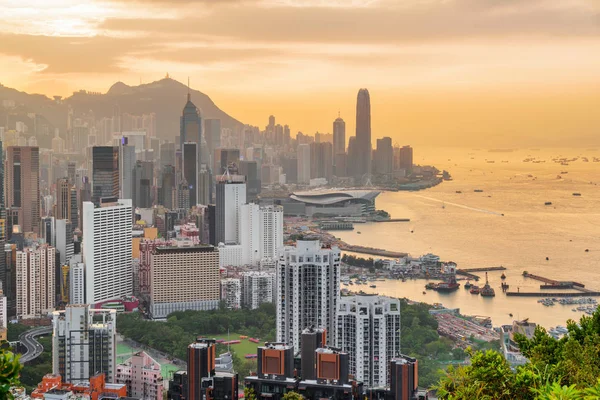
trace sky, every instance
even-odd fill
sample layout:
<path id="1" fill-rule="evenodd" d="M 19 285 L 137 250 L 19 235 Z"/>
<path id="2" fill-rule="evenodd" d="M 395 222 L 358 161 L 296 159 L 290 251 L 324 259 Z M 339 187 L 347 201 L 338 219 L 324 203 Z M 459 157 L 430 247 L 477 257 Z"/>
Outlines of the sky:
<path id="1" fill-rule="evenodd" d="M 330 132 L 338 111 L 347 123 L 347 136 L 353 134 L 356 97 L 359 88 L 368 88 L 371 96 L 373 137 L 390 136 L 399 144 L 533 145 L 537 143 L 600 145 L 600 0 L 125 0 L 0 0 L 0 84 L 28 92 L 67 96 L 78 89 L 105 92 L 118 80 L 131 85 L 158 80 L 167 74 L 184 83 L 189 76 L 192 87 L 209 95 L 221 109 L 243 122 L 264 127 L 270 114 L 275 115 L 278 123 L 290 125 L 292 132 Z"/>

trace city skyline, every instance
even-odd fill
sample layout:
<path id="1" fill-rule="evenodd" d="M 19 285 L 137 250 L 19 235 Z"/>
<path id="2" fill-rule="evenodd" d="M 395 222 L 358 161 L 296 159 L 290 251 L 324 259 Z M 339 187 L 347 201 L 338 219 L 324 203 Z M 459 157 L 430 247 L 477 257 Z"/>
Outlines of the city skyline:
<path id="1" fill-rule="evenodd" d="M 339 110 L 348 124 L 348 132 L 354 132 L 354 90 L 366 86 L 372 94 L 373 137 L 389 136 L 396 140 L 409 134 L 418 140 L 415 144 L 483 142 L 507 143 L 544 138 L 548 143 L 568 143 L 566 131 L 583 136 L 597 132 L 600 118 L 592 112 L 598 101 L 600 53 L 589 51 L 600 44 L 600 29 L 593 17 L 599 10 L 592 0 L 549 1 L 526 4 L 475 3 L 468 0 L 422 2 L 366 1 L 278 1 L 270 0 L 213 2 L 201 1 L 178 2 L 142 1 L 134 4 L 115 1 L 93 1 L 75 7 L 70 0 L 50 3 L 30 2 L 28 6 L 0 3 L 7 22 L 0 30 L 0 53 L 6 61 L 0 69 L 2 84 L 24 91 L 66 96 L 79 89 L 106 92 L 114 82 L 122 81 L 130 85 L 160 80 L 167 73 L 184 83 L 189 75 L 192 85 L 207 93 L 221 107 L 240 120 L 259 127 L 270 113 L 289 124 L 294 131 L 313 132 L 329 129 Z M 275 37 L 266 26 L 284 27 Z M 353 29 L 359 22 L 363 29 Z"/>

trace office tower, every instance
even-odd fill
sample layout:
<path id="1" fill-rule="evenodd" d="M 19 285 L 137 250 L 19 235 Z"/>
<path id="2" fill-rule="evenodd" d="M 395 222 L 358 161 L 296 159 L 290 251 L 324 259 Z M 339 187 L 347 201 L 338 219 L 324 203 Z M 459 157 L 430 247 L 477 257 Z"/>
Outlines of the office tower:
<path id="1" fill-rule="evenodd" d="M 400 355 L 400 304 L 398 299 L 372 295 L 360 295 L 349 297 L 344 297 L 339 301 L 337 311 L 337 333 L 336 346 L 350 354 L 350 374 L 354 375 L 356 379 L 363 382 L 367 387 L 384 387 L 388 385 L 388 363 L 394 357 Z"/>
<path id="2" fill-rule="evenodd" d="M 274 272 L 260 271 L 247 271 L 242 273 L 242 302 L 245 307 L 251 309 L 256 309 L 263 303 L 272 303 L 274 298 L 275 274 Z"/>
<path id="3" fill-rule="evenodd" d="M 56 239 L 55 218 L 53 217 L 44 217 L 41 221 L 41 239 L 46 243 L 52 246 L 56 246 Z"/>
<path id="4" fill-rule="evenodd" d="M 346 176 L 353 176 L 357 175 L 356 170 L 357 170 L 357 166 L 355 161 L 357 157 L 357 153 L 356 138 L 355 136 L 350 136 L 348 144 L 347 160 L 346 167 Z"/>
<path id="5" fill-rule="evenodd" d="M 332 144 L 328 142 L 322 142 L 318 143 L 310 143 L 310 159 L 311 179 L 318 178 L 325 178 L 329 184 L 332 180 L 333 171 L 332 148 Z"/>
<path id="6" fill-rule="evenodd" d="M 355 147 L 356 156 L 355 160 L 356 166 L 355 176 L 362 177 L 366 174 L 371 174 L 371 168 L 372 149 L 371 140 L 371 121 L 370 100 L 370 96 L 367 89 L 360 89 L 357 96 L 356 117 L 356 140 Z"/>
<path id="7" fill-rule="evenodd" d="M 98 146 L 92 148 L 92 202 L 97 206 L 99 206 L 102 198 L 113 198 L 115 199 L 119 197 L 119 148 L 111 146 Z"/>
<path id="8" fill-rule="evenodd" d="M 379 174 L 391 174 L 393 169 L 393 154 L 392 139 L 389 137 L 384 137 L 380 139 L 377 139 L 376 156 L 374 163 L 376 170 L 375 172 Z"/>
<path id="9" fill-rule="evenodd" d="M 55 306 L 55 248 L 46 244 L 23 248 L 23 251 L 17 251 L 16 256 L 16 309 L 17 317 L 22 319 L 42 317 L 53 311 Z"/>
<path id="10" fill-rule="evenodd" d="M 40 168 L 39 147 L 21 147 L 11 146 L 6 149 L 5 190 L 5 194 L 6 208 L 11 210 L 13 217 L 10 225 L 6 225 L 8 230 L 12 230 L 12 225 L 20 225 L 22 232 L 30 232 L 39 233 L 40 229 L 40 197 L 39 178 Z"/>
<path id="11" fill-rule="evenodd" d="M 137 161 L 135 165 L 133 176 L 133 208 L 150 208 L 153 204 L 153 180 L 154 182 L 153 174 L 153 162 L 145 161 Z"/>
<path id="12" fill-rule="evenodd" d="M 333 144 L 333 135 L 328 133 L 324 133 L 316 132 L 315 135 L 315 143 L 323 143 L 328 142 L 332 144 Z"/>
<path id="13" fill-rule="evenodd" d="M 309 144 L 299 144 L 297 147 L 297 152 L 298 168 L 297 166 L 298 182 L 300 184 L 309 184 L 311 177 L 311 149 Z"/>
<path id="14" fill-rule="evenodd" d="M 337 177 L 345 177 L 349 175 L 347 171 L 348 167 L 347 162 L 348 164 L 348 155 L 345 153 L 340 153 L 335 155 L 334 175 Z"/>
<path id="15" fill-rule="evenodd" d="M 81 255 L 72 256 L 69 262 L 69 304 L 85 304 L 85 277 L 84 273 L 85 265 L 83 264 Z"/>
<path id="16" fill-rule="evenodd" d="M 150 302 L 149 311 L 153 319 L 162 319 L 174 311 L 193 310 L 208 310 L 218 308 L 220 283 L 219 268 L 219 250 L 211 245 L 197 245 L 189 247 L 180 247 L 176 246 L 159 246 L 154 249 L 151 255 L 150 278 Z"/>
<path id="17" fill-rule="evenodd" d="M 133 291 L 132 262 L 132 199 L 120 199 L 114 203 L 105 203 L 96 208 L 92 202 L 83 202 L 83 258 L 86 268 L 86 304 L 94 304 L 106 300 L 116 299 L 122 296 L 131 295 Z"/>
<path id="18" fill-rule="evenodd" d="M 116 366 L 116 371 L 115 382 L 119 384 L 125 384 L 127 387 L 127 393 L 130 397 L 148 400 L 163 400 L 163 377 L 161 373 L 161 365 L 146 353 L 141 351 L 134 354 L 123 363 Z"/>
<path id="19" fill-rule="evenodd" d="M 61 178 L 57 180 L 56 189 L 56 212 L 55 217 L 58 219 L 67 219 L 71 218 L 71 194 L 70 192 L 71 186 L 67 178 Z"/>
<path id="20" fill-rule="evenodd" d="M 205 119 L 204 121 L 205 127 L 204 134 L 208 149 L 210 155 L 214 154 L 214 150 L 221 147 L 221 119 Z"/>
<path id="21" fill-rule="evenodd" d="M 188 355 L 187 363 L 188 389 L 186 400 L 204 400 L 205 389 L 202 387 L 203 380 L 215 374 L 216 342 L 213 340 L 200 339 L 195 343 L 190 344 L 187 351 Z"/>
<path id="22" fill-rule="evenodd" d="M 274 380 L 286 380 L 286 378 L 293 377 L 294 373 L 294 348 L 293 346 L 280 343 L 266 343 L 265 346 L 258 347 L 257 352 L 257 374 L 259 378 L 270 378 Z"/>
<path id="23" fill-rule="evenodd" d="M 209 204 L 208 207 L 208 217 L 209 243 L 214 246 L 215 246 L 219 245 L 216 239 L 216 224 L 217 226 L 216 217 L 216 206 L 213 204 Z"/>
<path id="24" fill-rule="evenodd" d="M 5 202 L 5 160 L 3 144 L 2 140 L 2 136 L 0 136 L 0 218 L 4 221 L 6 217 L 5 212 L 6 203 Z M 0 234 L 0 239 L 4 239 L 6 234 L 3 230 Z"/>
<path id="25" fill-rule="evenodd" d="M 231 174 L 239 174 L 238 168 L 240 160 L 240 153 L 239 149 L 216 149 L 214 154 L 218 157 L 215 161 L 215 166 L 214 170 L 216 175 L 220 175 L 225 174 L 227 170 Z"/>
<path id="26" fill-rule="evenodd" d="M 0 329 L 2 328 L 6 329 L 7 327 L 8 322 L 7 305 L 7 299 L 5 295 L 4 294 L 2 289 L 0 289 Z"/>
<path id="27" fill-rule="evenodd" d="M 197 204 L 198 194 L 198 171 L 199 169 L 197 164 L 198 160 L 197 155 L 197 144 L 192 142 L 184 142 L 182 148 L 183 160 L 183 176 L 189 188 L 189 198 L 190 206 L 194 206 Z"/>
<path id="28" fill-rule="evenodd" d="M 216 221 L 215 230 L 217 243 L 223 243 L 227 244 L 240 242 L 239 221 L 240 206 L 246 203 L 246 186 L 243 176 L 235 175 L 229 176 L 218 177 L 216 187 Z"/>
<path id="29" fill-rule="evenodd" d="M 277 341 L 292 344 L 296 348 L 300 348 L 301 333 L 304 329 L 312 326 L 327 329 L 327 343 L 333 343 L 337 335 L 336 312 L 340 296 L 339 292 L 340 264 L 340 251 L 338 247 L 322 247 L 318 240 L 298 240 L 295 246 L 286 246 L 280 255 L 277 267 L 277 319 Z"/>
<path id="30" fill-rule="evenodd" d="M 16 315 L 16 291 L 17 293 L 16 284 L 16 244 L 5 244 L 3 248 L 2 259 L 4 266 L 4 277 L 2 280 L 2 288 L 7 300 L 7 309 L 8 315 L 12 317 Z"/>
<path id="31" fill-rule="evenodd" d="M 389 386 L 392 397 L 393 400 L 409 400 L 414 398 L 418 390 L 418 360 L 404 355 L 400 355 L 392 359 L 389 364 L 390 378 Z"/>
<path id="32" fill-rule="evenodd" d="M 313 327 L 309 327 L 302 331 L 302 345 L 300 353 L 302 378 L 305 380 L 316 380 L 317 352 L 316 354 L 317 349 L 323 348 L 327 346 L 326 337 L 326 331 L 323 329 L 316 329 Z"/>
<path id="33" fill-rule="evenodd" d="M 74 186 L 69 189 L 70 203 L 70 215 L 66 218 L 71 221 L 72 226 L 74 230 L 79 227 L 78 206 L 79 206 L 78 199 L 78 191 Z"/>
<path id="34" fill-rule="evenodd" d="M 413 151 L 412 147 L 407 145 L 400 148 L 399 160 L 400 168 L 400 169 L 404 169 L 408 172 L 412 171 L 413 165 Z"/>
<path id="35" fill-rule="evenodd" d="M 175 168 L 171 165 L 165 165 L 162 170 L 162 177 L 160 194 L 159 199 L 159 204 L 170 210 L 174 208 L 175 200 Z"/>
<path id="36" fill-rule="evenodd" d="M 90 305 L 74 304 L 66 306 L 65 311 L 54 311 L 53 318 L 52 351 L 53 375 L 60 375 L 64 381 L 75 384 L 88 382 L 90 378 L 100 373 L 104 373 L 107 382 L 114 382 L 116 358 L 116 311 L 105 309 L 92 309 Z"/>
<path id="37" fill-rule="evenodd" d="M 238 220 L 240 236 L 238 243 L 242 246 L 242 265 L 257 265 L 261 260 L 266 258 L 273 259 L 277 258 L 278 250 L 283 247 L 283 208 L 280 206 L 260 206 L 257 204 L 252 203 L 241 205 L 239 209 L 239 218 Z"/>
<path id="38" fill-rule="evenodd" d="M 286 175 L 286 183 L 293 184 L 297 183 L 298 177 L 298 161 L 297 156 L 293 156 L 289 157 L 281 157 L 282 172 Z"/>
<path id="39" fill-rule="evenodd" d="M 168 165 L 175 166 L 175 144 L 171 142 L 164 142 L 160 147 L 160 163 L 161 169 Z"/>
<path id="40" fill-rule="evenodd" d="M 207 164 L 201 164 L 198 180 L 198 199 L 197 204 L 207 205 L 212 202 L 212 195 L 211 191 L 212 187 L 212 175 L 208 169 Z"/>
<path id="41" fill-rule="evenodd" d="M 74 249 L 74 236 L 72 224 L 69 220 L 65 219 L 59 219 L 55 221 L 56 241 L 55 239 L 56 245 L 55 243 L 56 248 L 59 253 L 60 257 L 60 265 L 68 264 L 70 259 L 73 255 Z"/>
<path id="42" fill-rule="evenodd" d="M 184 107 L 180 121 L 179 149 L 183 150 L 183 146 L 185 142 L 196 143 L 197 145 L 197 154 L 198 156 L 197 163 L 200 163 L 200 148 L 202 140 L 202 118 L 198 109 L 191 101 L 191 95 L 188 91 L 187 101 Z"/>
<path id="43" fill-rule="evenodd" d="M 121 172 L 120 175 L 120 198 L 129 199 L 134 199 L 134 171 L 136 164 L 136 150 L 134 146 L 127 144 L 127 138 L 123 138 L 119 147 L 120 153 L 119 159 L 121 164 L 119 168 Z"/>
<path id="44" fill-rule="evenodd" d="M 83 229 L 83 202 L 91 201 L 92 197 L 92 193 L 91 184 L 87 176 L 82 177 L 82 184 L 79 190 L 78 199 L 78 209 L 80 210 L 78 220 L 79 220 L 78 225 L 79 229 Z"/>
<path id="45" fill-rule="evenodd" d="M 247 189 L 246 194 L 246 198 L 248 202 L 256 200 L 261 191 L 261 180 L 258 174 L 258 165 L 256 161 L 240 161 L 238 171 L 239 174 L 245 176 Z"/>
<path id="46" fill-rule="evenodd" d="M 345 121 L 339 117 L 333 122 L 333 156 L 346 152 L 346 148 L 345 125 Z"/>
<path id="47" fill-rule="evenodd" d="M 221 279 L 221 301 L 224 301 L 228 309 L 239 309 L 241 306 L 241 284 L 240 279 L 234 278 Z"/>

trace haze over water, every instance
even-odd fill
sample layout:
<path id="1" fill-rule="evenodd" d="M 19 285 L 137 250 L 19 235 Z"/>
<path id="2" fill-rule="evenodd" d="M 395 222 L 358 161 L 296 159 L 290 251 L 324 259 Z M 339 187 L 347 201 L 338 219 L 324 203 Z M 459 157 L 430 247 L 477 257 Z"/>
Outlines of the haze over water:
<path id="1" fill-rule="evenodd" d="M 455 261 L 461 269 L 502 265 L 506 267 L 507 282 L 512 290 L 539 291 L 540 282 L 521 277 L 523 270 L 557 280 L 571 280 L 583 283 L 587 288 L 600 290 L 600 176 L 600 163 L 593 163 L 591 158 L 600 156 L 600 151 L 575 149 L 523 150 L 505 153 L 466 149 L 416 149 L 420 154 L 414 162 L 449 170 L 454 179 L 427 190 L 416 192 L 385 192 L 377 198 L 376 206 L 389 212 L 393 218 L 411 218 L 411 223 L 373 223 L 356 225 L 354 231 L 336 232 L 345 242 L 405 252 L 415 256 L 431 252 L 440 256 L 443 261 Z M 495 326 L 526 318 L 546 326 L 564 325 L 568 318 L 577 318 L 583 313 L 570 311 L 577 305 L 559 305 L 547 307 L 537 303 L 538 297 L 506 297 L 500 290 L 500 272 L 490 272 L 490 284 L 496 289 L 496 298 L 487 299 L 472 295 L 462 287 L 456 292 L 447 295 L 429 291 L 423 296 L 425 280 L 377 282 L 377 290 L 362 286 L 363 291 L 404 297 L 429 303 L 440 302 L 449 307 L 459 307 L 464 314 L 491 316 Z M 570 158 L 580 156 L 588 157 L 591 162 L 575 161 L 566 166 L 550 161 L 557 156 Z M 547 161 L 543 163 L 522 162 L 527 156 Z M 572 196 L 574 192 L 581 193 L 581 197 Z M 475 193 L 474 189 L 482 189 L 483 193 Z M 543 204 L 548 201 L 553 202 L 550 207 Z"/>

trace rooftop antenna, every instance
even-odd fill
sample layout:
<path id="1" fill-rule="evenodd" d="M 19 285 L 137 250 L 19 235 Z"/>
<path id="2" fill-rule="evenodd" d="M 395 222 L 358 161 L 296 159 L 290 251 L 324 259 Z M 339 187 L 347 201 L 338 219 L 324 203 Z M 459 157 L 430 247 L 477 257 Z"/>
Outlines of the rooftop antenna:
<path id="1" fill-rule="evenodd" d="M 191 99 L 190 89 L 189 76 L 188 77 L 188 86 L 187 84 L 188 88 L 187 99 L 189 102 Z"/>

